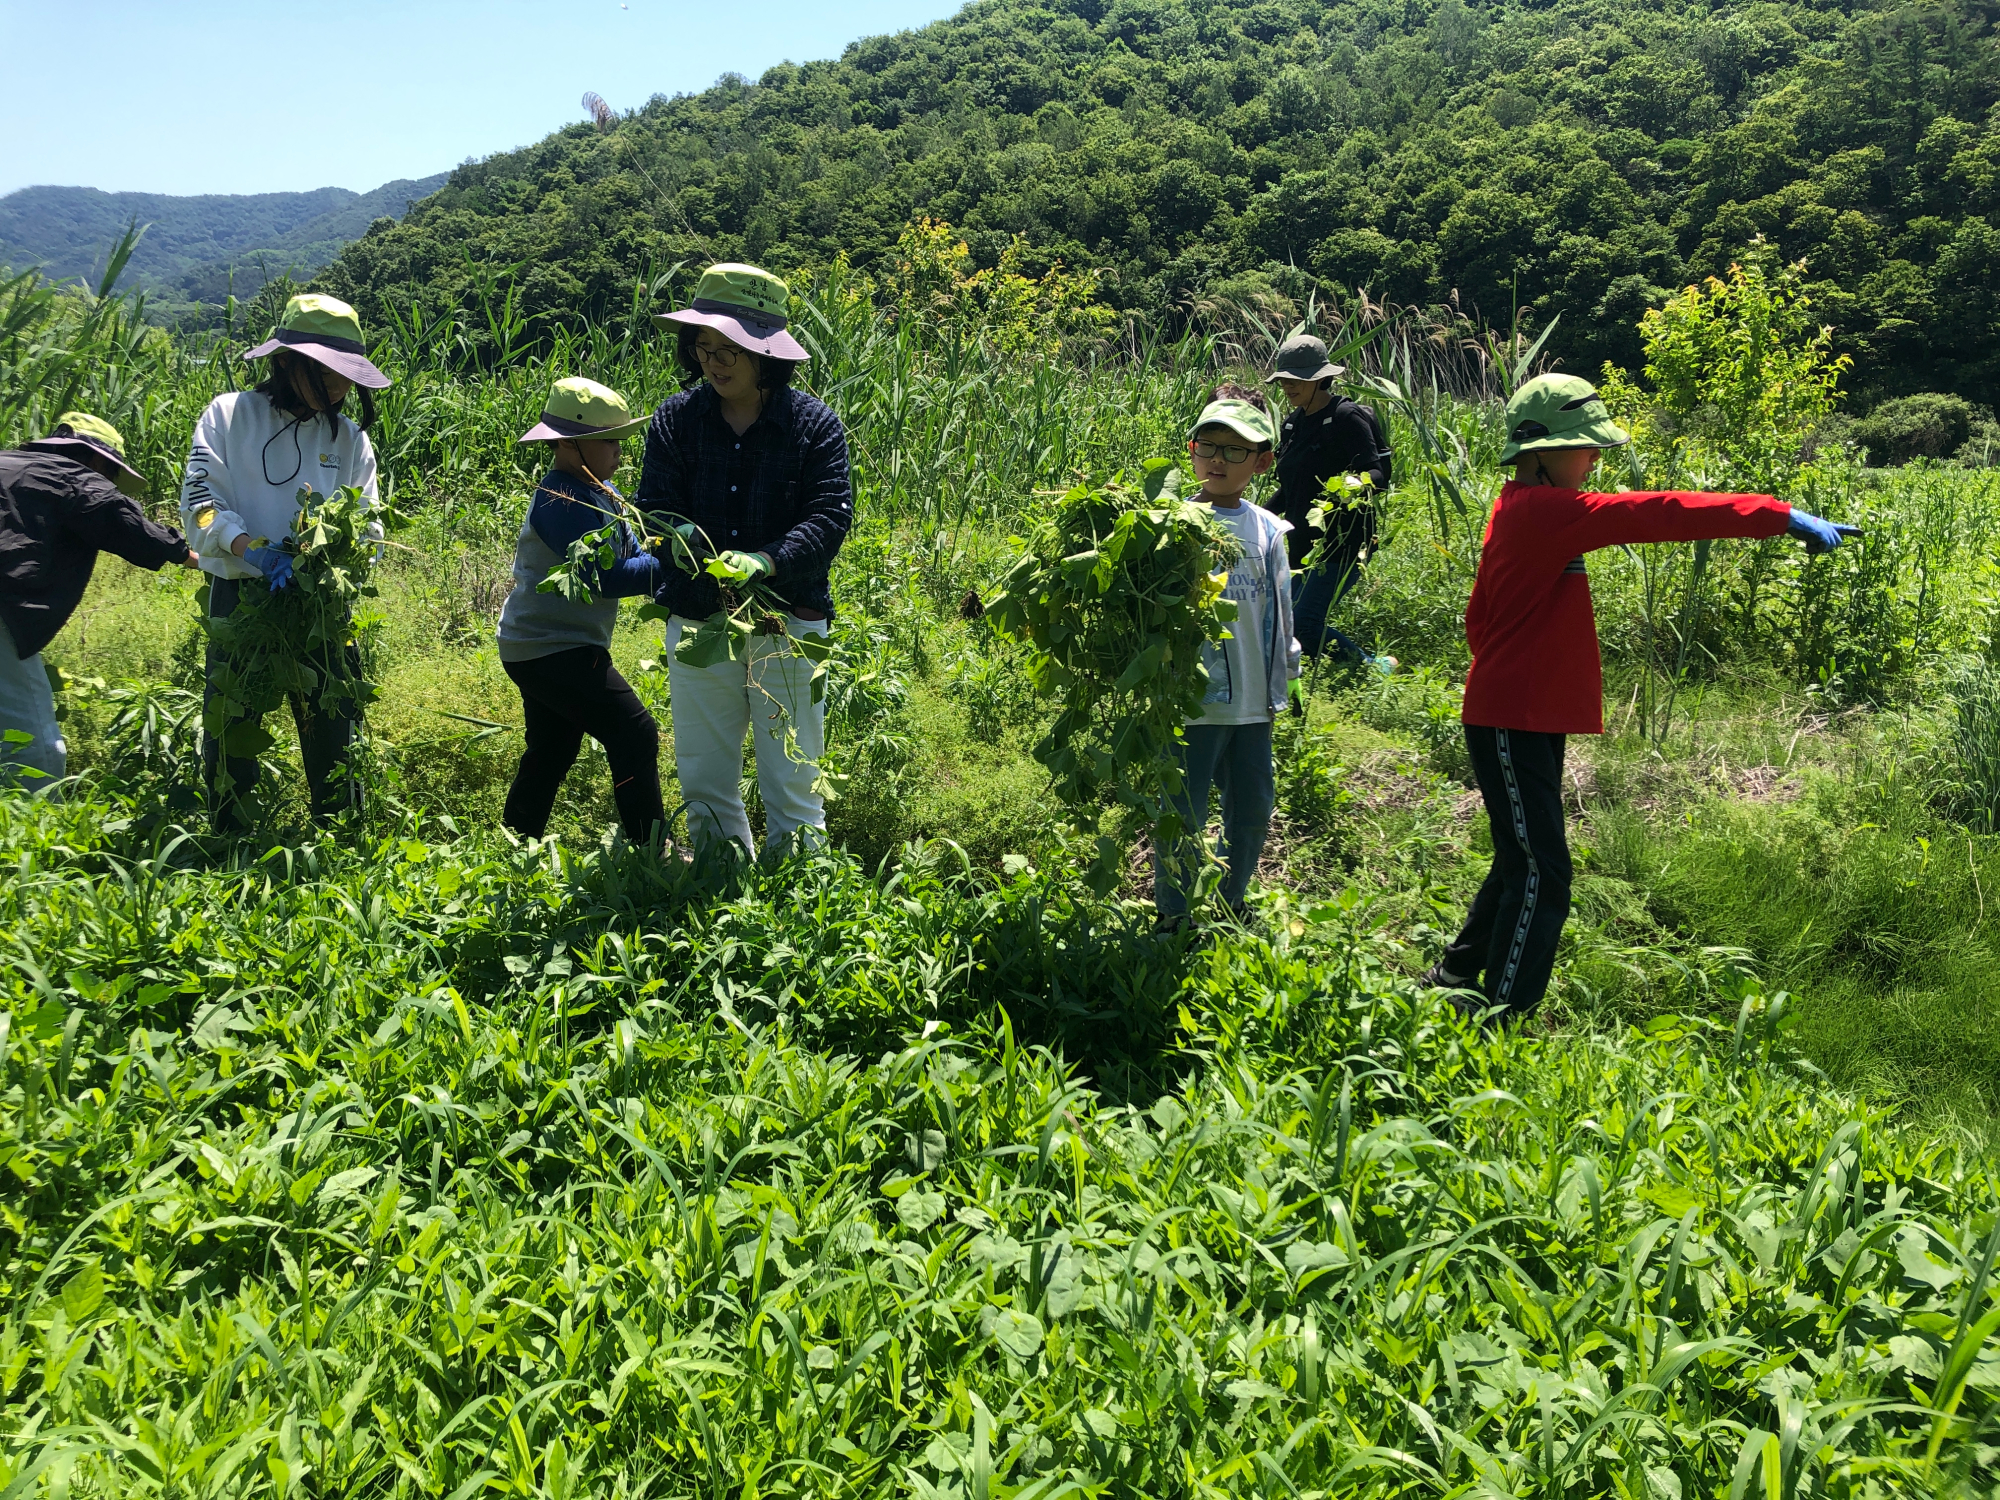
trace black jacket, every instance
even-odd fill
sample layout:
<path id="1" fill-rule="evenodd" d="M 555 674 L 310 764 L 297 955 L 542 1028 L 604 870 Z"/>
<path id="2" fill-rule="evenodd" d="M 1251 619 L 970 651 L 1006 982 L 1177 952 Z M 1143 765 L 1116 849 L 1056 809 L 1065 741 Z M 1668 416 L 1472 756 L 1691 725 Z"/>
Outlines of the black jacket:
<path id="1" fill-rule="evenodd" d="M 1372 476 L 1377 494 L 1387 489 L 1391 475 L 1391 455 L 1372 410 L 1338 394 L 1329 405 L 1307 416 L 1295 410 L 1283 422 L 1275 470 L 1279 490 L 1273 509 L 1294 526 L 1287 540 L 1292 566 L 1298 569 L 1317 537 L 1306 524 L 1309 510 L 1321 502 L 1326 480 L 1336 475 L 1365 474 Z M 1328 514 L 1328 530 L 1335 549 L 1373 548 L 1377 507 L 1372 498 L 1350 510 Z"/>
<path id="2" fill-rule="evenodd" d="M 686 519 L 700 526 L 715 551 L 767 552 L 776 567 L 770 586 L 793 607 L 831 616 L 830 566 L 853 522 L 853 495 L 844 429 L 832 409 L 802 391 L 787 387 L 773 391 L 756 421 L 740 437 L 727 427 L 714 389 L 705 382 L 662 403 L 647 430 L 637 506 L 650 515 L 656 531 Z M 714 578 L 691 578 L 671 565 L 663 567 L 655 602 L 688 619 L 704 619 L 722 607 Z"/>
<path id="3" fill-rule="evenodd" d="M 0 454 L 0 613 L 18 655 L 24 658 L 42 651 L 67 622 L 81 600 L 100 551 L 108 551 L 149 571 L 185 559 L 188 549 L 182 534 L 147 520 L 136 503 L 97 472 L 53 450 L 38 450 L 33 443 Z"/>

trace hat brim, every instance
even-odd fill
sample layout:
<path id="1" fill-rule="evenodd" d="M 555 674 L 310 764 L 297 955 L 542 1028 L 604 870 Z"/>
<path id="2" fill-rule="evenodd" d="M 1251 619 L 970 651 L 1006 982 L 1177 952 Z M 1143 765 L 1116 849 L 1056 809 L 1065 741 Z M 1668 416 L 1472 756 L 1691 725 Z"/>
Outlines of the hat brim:
<path id="1" fill-rule="evenodd" d="M 1219 427 L 1234 433 L 1253 444 L 1270 445 L 1273 440 L 1268 432 L 1254 430 L 1243 422 L 1233 418 L 1220 417 L 1198 422 L 1187 434 L 1188 440 L 1193 441 L 1202 430 Z"/>
<path id="2" fill-rule="evenodd" d="M 1501 465 L 1508 465 L 1524 453 L 1584 448 L 1604 449 L 1624 446 L 1631 441 L 1630 433 L 1608 419 L 1602 419 L 1573 430 L 1518 442 L 1511 441 L 1504 446 L 1497 462 Z"/>
<path id="3" fill-rule="evenodd" d="M 1284 380 L 1313 381 L 1330 378 L 1336 378 L 1346 373 L 1347 366 L 1325 362 L 1314 372 L 1282 368 L 1276 369 L 1264 379 L 1267 384 Z"/>
<path id="4" fill-rule="evenodd" d="M 82 448 L 111 461 L 119 472 L 112 477 L 112 482 L 122 493 L 135 498 L 146 498 L 147 486 L 142 476 L 117 453 L 104 444 L 85 437 L 56 435 L 34 440 L 21 446 L 26 449 L 33 450 L 60 447 Z"/>
<path id="5" fill-rule="evenodd" d="M 650 416 L 643 416 L 626 423 L 604 428 L 596 428 L 573 422 L 558 422 L 545 414 L 543 419 L 517 439 L 517 443 L 555 442 L 567 439 L 580 440 L 618 440 L 639 432 L 650 423 Z"/>
<path id="6" fill-rule="evenodd" d="M 387 389 L 393 382 L 362 354 L 335 348 L 328 345 L 299 338 L 287 342 L 274 338 L 245 352 L 243 358 L 247 361 L 263 358 L 282 350 L 305 356 L 362 386 L 375 390 Z"/>
<path id="7" fill-rule="evenodd" d="M 733 311 L 685 309 L 673 312 L 655 314 L 655 320 L 662 325 L 679 324 L 708 327 L 720 332 L 748 351 L 759 355 L 797 363 L 809 360 L 809 353 L 781 325 L 760 319 L 747 310 Z"/>

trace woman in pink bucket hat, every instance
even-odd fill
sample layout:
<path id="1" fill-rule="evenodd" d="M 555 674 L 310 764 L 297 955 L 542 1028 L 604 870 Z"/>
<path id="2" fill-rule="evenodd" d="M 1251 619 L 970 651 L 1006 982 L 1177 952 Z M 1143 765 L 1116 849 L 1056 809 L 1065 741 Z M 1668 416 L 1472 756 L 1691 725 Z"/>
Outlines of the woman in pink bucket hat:
<path id="1" fill-rule="evenodd" d="M 208 616 L 217 620 L 234 613 L 242 588 L 283 589 L 291 583 L 292 559 L 282 546 L 299 515 L 301 490 L 328 497 L 343 487 L 359 487 L 371 504 L 378 501 L 377 464 L 367 430 L 374 422 L 373 393 L 391 382 L 367 357 L 359 318 L 348 304 L 330 296 L 308 293 L 292 296 L 267 341 L 245 352 L 244 360 L 268 360 L 265 377 L 254 389 L 221 394 L 204 410 L 194 433 L 179 506 L 187 538 L 209 580 Z M 360 806 L 360 781 L 346 772 L 358 725 L 348 714 L 309 692 L 293 702 L 314 817 L 321 818 Z M 260 772 L 255 756 L 223 755 L 225 731 L 204 734 L 203 759 L 218 830 L 239 833 L 250 826 L 245 804 Z M 213 684 L 225 658 L 220 644 L 211 638 L 207 658 L 209 716 L 219 697 Z M 354 390 L 360 391 L 360 421 L 345 412 Z"/>
<path id="2" fill-rule="evenodd" d="M 762 581 L 783 603 L 783 635 L 754 635 L 746 658 L 698 668 L 678 660 L 680 638 L 723 610 L 716 577 L 663 567 L 654 600 L 670 613 L 666 634 L 676 765 L 691 835 L 751 846 L 752 835 L 740 789 L 745 734 L 754 724 L 758 789 L 766 814 L 766 848 L 777 848 L 825 829 L 817 761 L 824 749 L 824 709 L 811 692 L 813 663 L 791 644 L 792 636 L 826 634 L 832 615 L 829 568 L 852 523 L 852 487 L 844 428 L 830 407 L 792 386 L 795 373 L 810 355 L 787 329 L 789 293 L 783 280 L 755 266 L 724 262 L 704 271 L 688 308 L 656 316 L 677 331 L 679 363 L 695 384 L 661 404 L 648 426 L 638 502 L 658 532 L 687 522 L 736 576 Z"/>

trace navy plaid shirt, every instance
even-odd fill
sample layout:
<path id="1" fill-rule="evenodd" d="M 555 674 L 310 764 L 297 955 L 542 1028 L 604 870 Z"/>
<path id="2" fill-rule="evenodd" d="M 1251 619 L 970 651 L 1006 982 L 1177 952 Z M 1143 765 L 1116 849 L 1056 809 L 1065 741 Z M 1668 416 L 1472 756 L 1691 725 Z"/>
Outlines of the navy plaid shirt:
<path id="1" fill-rule="evenodd" d="M 829 566 L 852 525 L 853 499 L 845 434 L 838 416 L 819 400 L 788 387 L 771 392 L 757 420 L 739 437 L 722 418 L 719 396 L 704 382 L 669 398 L 657 410 L 648 429 L 637 502 L 657 532 L 683 519 L 699 526 L 717 551 L 767 552 L 775 564 L 771 587 L 795 609 L 832 615 Z M 686 618 L 705 619 L 721 608 L 715 579 L 689 577 L 671 565 L 663 567 L 655 602 Z"/>

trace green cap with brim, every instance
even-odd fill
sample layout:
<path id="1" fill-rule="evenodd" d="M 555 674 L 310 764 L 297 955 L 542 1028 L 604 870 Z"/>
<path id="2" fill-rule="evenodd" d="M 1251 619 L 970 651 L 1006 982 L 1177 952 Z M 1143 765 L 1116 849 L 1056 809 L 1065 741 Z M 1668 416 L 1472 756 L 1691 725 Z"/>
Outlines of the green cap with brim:
<path id="1" fill-rule="evenodd" d="M 76 411 L 62 413 L 53 432 L 47 436 L 24 445 L 29 450 L 60 450 L 66 447 L 88 449 L 110 460 L 118 470 L 112 481 L 121 492 L 134 497 L 145 497 L 146 485 L 141 475 L 126 462 L 123 456 L 124 441 L 117 429 L 99 417 Z"/>
<path id="2" fill-rule="evenodd" d="M 1508 465 L 1523 453 L 1564 449 L 1618 447 L 1630 442 L 1630 434 L 1613 421 L 1600 395 L 1588 381 L 1570 374 L 1543 374 L 1525 383 L 1506 403 L 1504 418 L 1507 440 L 1497 462 Z"/>
<path id="3" fill-rule="evenodd" d="M 612 440 L 626 437 L 646 427 L 648 416 L 633 417 L 627 400 L 613 389 L 581 376 L 555 380 L 538 423 L 518 439 L 519 443 L 559 441 L 563 439 Z"/>
<path id="4" fill-rule="evenodd" d="M 267 342 L 245 352 L 245 361 L 266 357 L 283 349 L 307 357 L 364 387 L 380 390 L 392 383 L 367 357 L 358 316 L 349 304 L 325 294 L 304 293 L 291 297 Z"/>
<path id="5" fill-rule="evenodd" d="M 784 280 L 761 268 L 741 263 L 717 263 L 704 270 L 689 308 L 655 315 L 656 322 L 711 327 L 744 349 L 759 355 L 796 363 L 808 360 L 808 351 L 787 331 L 789 290 Z"/>
<path id="6" fill-rule="evenodd" d="M 1252 444 L 1274 444 L 1274 439 L 1268 415 L 1250 403 L 1234 399 L 1224 399 L 1211 402 L 1190 429 L 1188 435 L 1191 440 L 1204 428 L 1219 426 L 1236 433 Z"/>

